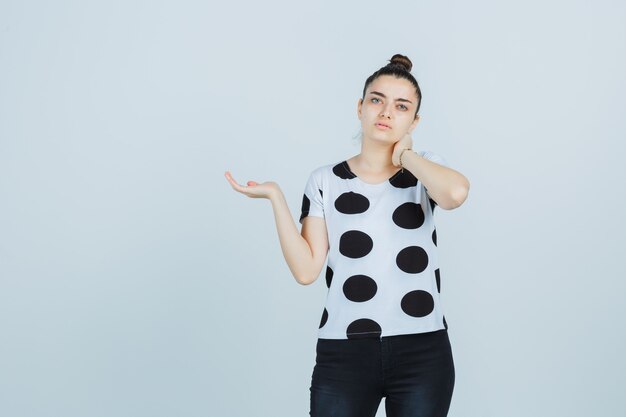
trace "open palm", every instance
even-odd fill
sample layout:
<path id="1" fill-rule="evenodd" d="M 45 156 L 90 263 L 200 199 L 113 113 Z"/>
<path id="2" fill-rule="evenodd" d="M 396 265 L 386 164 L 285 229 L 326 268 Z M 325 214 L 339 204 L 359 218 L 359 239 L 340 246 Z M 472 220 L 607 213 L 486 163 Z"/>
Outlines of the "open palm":
<path id="1" fill-rule="evenodd" d="M 251 180 L 247 182 L 247 186 L 244 186 L 237 183 L 232 176 L 229 171 L 225 171 L 225 176 L 231 185 L 233 189 L 252 198 L 271 198 L 271 196 L 279 190 L 278 184 L 272 181 L 267 181 L 262 183 L 258 183 Z"/>

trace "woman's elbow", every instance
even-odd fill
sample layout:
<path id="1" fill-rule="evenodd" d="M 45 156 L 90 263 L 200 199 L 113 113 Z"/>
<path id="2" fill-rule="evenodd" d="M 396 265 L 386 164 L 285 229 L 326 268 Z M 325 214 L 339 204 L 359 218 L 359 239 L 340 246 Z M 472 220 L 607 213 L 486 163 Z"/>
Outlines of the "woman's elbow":
<path id="1" fill-rule="evenodd" d="M 299 276 L 294 276 L 295 279 L 298 284 L 303 285 L 309 285 L 313 283 L 316 279 L 317 278 L 311 278 L 310 276 L 306 275 L 297 275 Z"/>
<path id="2" fill-rule="evenodd" d="M 466 180 L 464 185 L 463 185 L 459 187 L 453 192 L 452 197 L 453 203 L 451 208 L 449 209 L 454 209 L 462 205 L 467 198 L 468 197 L 469 189 L 469 181 Z"/>

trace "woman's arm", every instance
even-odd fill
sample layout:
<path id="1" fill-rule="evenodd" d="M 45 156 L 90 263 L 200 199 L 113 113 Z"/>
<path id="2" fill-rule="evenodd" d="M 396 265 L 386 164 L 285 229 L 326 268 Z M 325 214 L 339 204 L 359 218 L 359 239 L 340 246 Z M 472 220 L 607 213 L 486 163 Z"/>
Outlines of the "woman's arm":
<path id="1" fill-rule="evenodd" d="M 294 277 L 298 283 L 305 285 L 311 284 L 318 278 L 327 256 L 329 246 L 325 221 L 323 217 L 308 216 L 303 219 L 302 230 L 300 235 L 282 192 L 279 188 L 270 196 L 282 251 L 285 259 Z"/>
<path id="2" fill-rule="evenodd" d="M 468 179 L 462 174 L 455 170 L 436 163 L 425 158 L 412 151 L 405 151 L 402 157 L 403 167 L 411 172 L 414 176 L 420 180 L 426 189 L 428 194 L 442 209 L 451 210 L 456 208 L 463 204 L 468 195 L 470 185 Z"/>
<path id="3" fill-rule="evenodd" d="M 299 233 L 284 196 L 278 184 L 271 181 L 260 183 L 253 181 L 248 181 L 246 186 L 239 185 L 227 170 L 225 174 L 233 189 L 252 198 L 267 198 L 271 200 L 280 243 L 283 254 L 290 270 L 297 282 L 303 285 L 307 285 L 315 281 L 318 277 L 325 261 L 329 246 L 325 221 L 322 217 L 308 216 L 303 219 L 302 235 Z"/>
<path id="4" fill-rule="evenodd" d="M 428 194 L 442 209 L 451 210 L 456 208 L 463 204 L 468 195 L 470 186 L 469 180 L 460 172 L 424 158 L 412 150 L 413 144 L 411 134 L 414 129 L 414 126 L 400 138 L 394 145 L 392 153 L 392 164 L 395 166 L 402 166 L 407 169 L 422 183 Z M 405 152 L 402 151 L 405 149 L 411 149 Z M 402 155 L 402 161 L 399 160 Z"/>

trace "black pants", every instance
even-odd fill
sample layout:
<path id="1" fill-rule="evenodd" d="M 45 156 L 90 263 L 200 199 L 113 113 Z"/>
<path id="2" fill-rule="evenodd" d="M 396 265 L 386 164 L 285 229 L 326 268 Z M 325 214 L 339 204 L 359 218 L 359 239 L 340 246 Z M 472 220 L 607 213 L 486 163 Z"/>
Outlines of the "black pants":
<path id="1" fill-rule="evenodd" d="M 312 376 L 310 392 L 310 417 L 375 417 L 380 401 L 385 396 L 386 417 L 445 417 L 448 412 L 454 387 L 455 373 L 451 347 L 446 329 L 432 332 L 364 339 L 318 339 L 316 349 L 316 362 Z"/>

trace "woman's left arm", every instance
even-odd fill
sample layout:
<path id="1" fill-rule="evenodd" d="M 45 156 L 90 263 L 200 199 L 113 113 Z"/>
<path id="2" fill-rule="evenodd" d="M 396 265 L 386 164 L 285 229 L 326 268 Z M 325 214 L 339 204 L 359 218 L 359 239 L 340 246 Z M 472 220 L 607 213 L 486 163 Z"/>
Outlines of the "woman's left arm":
<path id="1" fill-rule="evenodd" d="M 451 210 L 456 208 L 463 204 L 467 197 L 470 186 L 468 179 L 458 171 L 444 166 L 429 160 L 421 156 L 412 150 L 407 150 L 402 155 L 402 167 L 409 170 L 425 187 L 428 194 L 442 209 Z"/>

